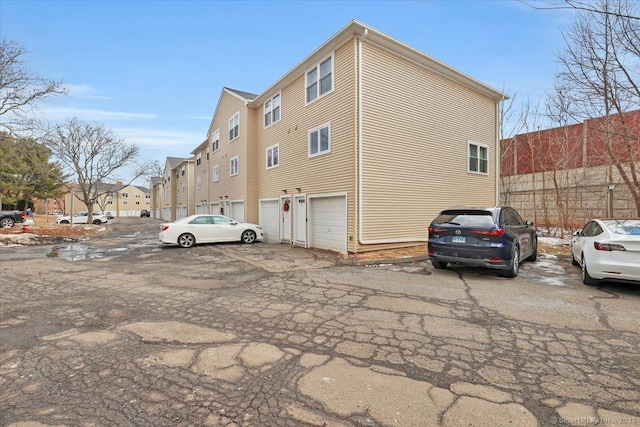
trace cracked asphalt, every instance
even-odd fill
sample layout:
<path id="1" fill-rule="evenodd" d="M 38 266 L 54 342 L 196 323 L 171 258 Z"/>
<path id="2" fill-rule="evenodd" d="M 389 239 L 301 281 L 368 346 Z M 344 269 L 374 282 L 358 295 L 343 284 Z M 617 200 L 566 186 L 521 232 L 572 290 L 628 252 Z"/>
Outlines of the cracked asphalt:
<path id="1" fill-rule="evenodd" d="M 365 266 L 345 266 L 332 254 L 275 244 L 213 244 L 184 249 L 161 245 L 157 240 L 159 220 L 118 217 L 107 234 L 86 241 L 42 246 L 0 247 L 0 426 L 469 426 L 640 425 L 640 287 L 611 284 L 594 288 L 581 285 L 578 270 L 567 261 L 542 256 L 536 264 L 524 263 L 517 279 L 499 278 L 492 271 L 461 268 L 434 271 L 427 262 Z"/>

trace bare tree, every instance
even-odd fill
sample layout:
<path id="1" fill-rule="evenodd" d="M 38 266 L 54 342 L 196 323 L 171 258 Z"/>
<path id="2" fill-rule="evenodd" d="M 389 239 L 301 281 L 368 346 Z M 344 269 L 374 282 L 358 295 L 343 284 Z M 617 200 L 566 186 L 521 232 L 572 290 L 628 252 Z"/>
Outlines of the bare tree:
<path id="1" fill-rule="evenodd" d="M 76 177 L 80 193 L 77 197 L 87 206 L 89 215 L 88 222 L 92 222 L 93 206 L 108 189 L 104 184 L 113 178 L 115 172 L 126 166 L 133 165 L 139 151 L 137 146 L 127 144 L 101 125 L 95 125 L 84 123 L 75 118 L 63 124 L 60 124 L 51 129 L 44 138 L 45 144 L 49 147 L 56 158 Z M 134 173 L 132 181 L 139 177 L 145 171 L 139 170 Z"/>
<path id="2" fill-rule="evenodd" d="M 563 69 L 557 77 L 566 90 L 563 94 L 567 101 L 572 103 L 574 111 L 583 118 L 601 118 L 587 121 L 589 135 L 598 137 L 590 140 L 590 149 L 597 150 L 599 144 L 603 154 L 618 173 L 632 195 L 638 215 L 640 212 L 640 128 L 637 123 L 628 123 L 626 113 L 640 105 L 640 78 L 638 66 L 640 59 L 640 22 L 637 3 L 626 0 L 602 0 L 593 3 L 579 15 L 572 28 L 563 34 L 566 44 L 565 51 L 558 56 Z"/>
<path id="3" fill-rule="evenodd" d="M 29 115 L 37 102 L 51 95 L 60 94 L 65 94 L 66 90 L 60 81 L 48 80 L 30 72 L 26 67 L 24 58 L 27 52 L 24 48 L 15 42 L 0 38 L 0 131 L 12 133 L 28 129 L 33 120 Z"/>

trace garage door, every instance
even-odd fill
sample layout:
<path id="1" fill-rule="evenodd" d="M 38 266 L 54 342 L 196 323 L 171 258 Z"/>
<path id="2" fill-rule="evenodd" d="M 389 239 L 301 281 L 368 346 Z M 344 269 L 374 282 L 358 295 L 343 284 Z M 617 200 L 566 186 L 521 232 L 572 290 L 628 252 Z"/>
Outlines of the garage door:
<path id="1" fill-rule="evenodd" d="M 239 222 L 244 222 L 244 202 L 230 202 L 229 214 L 228 216 L 235 220 Z"/>
<path id="2" fill-rule="evenodd" d="M 340 252 L 346 252 L 347 248 L 347 241 L 346 200 L 346 196 L 335 196 L 329 197 L 310 198 L 309 217 L 309 224 L 310 246 L 317 248 Z"/>
<path id="3" fill-rule="evenodd" d="M 280 242 L 279 229 L 279 204 L 278 200 L 267 200 L 265 201 L 260 201 L 259 223 L 263 230 L 265 237 L 265 241 L 275 243 Z"/>

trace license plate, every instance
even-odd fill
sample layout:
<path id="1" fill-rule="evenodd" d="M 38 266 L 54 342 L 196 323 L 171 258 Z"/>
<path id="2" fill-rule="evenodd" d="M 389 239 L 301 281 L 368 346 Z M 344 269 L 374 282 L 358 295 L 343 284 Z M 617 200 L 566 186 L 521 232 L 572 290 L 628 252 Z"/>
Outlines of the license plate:
<path id="1" fill-rule="evenodd" d="M 452 243 L 466 243 L 466 237 L 464 236 L 452 236 Z"/>

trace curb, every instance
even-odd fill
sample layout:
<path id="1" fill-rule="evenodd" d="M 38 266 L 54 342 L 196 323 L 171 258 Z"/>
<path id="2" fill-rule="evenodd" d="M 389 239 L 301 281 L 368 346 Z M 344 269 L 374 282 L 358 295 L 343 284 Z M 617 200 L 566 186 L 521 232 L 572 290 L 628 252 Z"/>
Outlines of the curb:
<path id="1" fill-rule="evenodd" d="M 422 255 L 418 256 L 397 258 L 384 259 L 372 260 L 352 260 L 348 259 L 344 260 L 339 260 L 339 265 L 356 266 L 378 265 L 381 264 L 396 264 L 409 263 L 427 260 L 429 259 L 428 255 Z"/>

